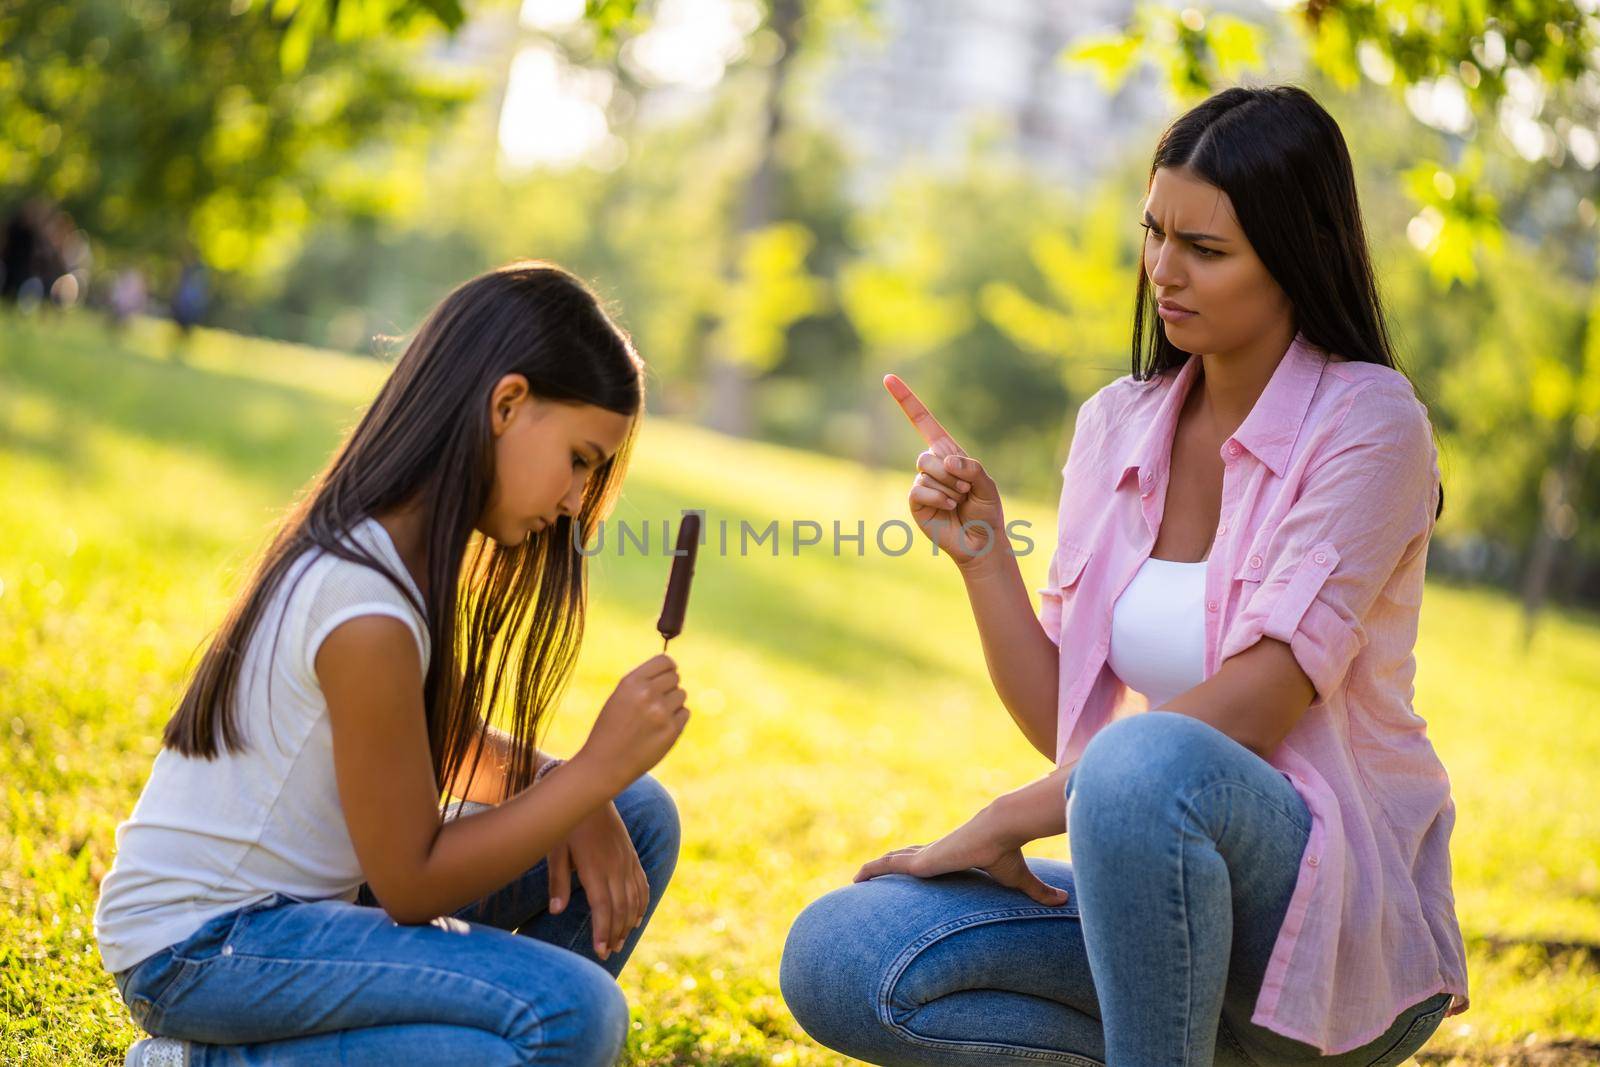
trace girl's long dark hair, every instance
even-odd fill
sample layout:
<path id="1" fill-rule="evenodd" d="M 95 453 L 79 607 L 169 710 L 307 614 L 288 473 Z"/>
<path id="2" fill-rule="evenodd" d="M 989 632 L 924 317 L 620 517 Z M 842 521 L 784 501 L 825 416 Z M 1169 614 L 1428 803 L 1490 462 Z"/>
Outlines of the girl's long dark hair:
<path id="1" fill-rule="evenodd" d="M 1228 195 L 1247 240 L 1290 301 L 1297 331 L 1327 353 L 1401 370 L 1388 333 L 1359 208 L 1355 178 L 1346 143 L 1335 120 L 1308 92 L 1295 86 L 1281 85 L 1261 88 L 1233 87 L 1214 94 L 1175 120 L 1160 137 L 1150 169 L 1152 181 L 1158 168 L 1185 168 Z M 1182 365 L 1190 355 L 1172 344 L 1156 311 L 1156 299 L 1141 260 L 1136 293 L 1132 347 L 1132 375 L 1143 381 Z M 1436 515 L 1443 514 L 1442 485 Z M 1146 319 L 1155 324 L 1146 337 Z"/>
<path id="2" fill-rule="evenodd" d="M 632 417 L 644 408 L 643 366 L 627 336 L 608 317 L 585 284 L 555 265 L 527 260 L 480 275 L 453 290 L 429 315 L 358 424 L 289 514 L 248 584 L 215 634 L 163 736 L 163 744 L 187 756 L 208 758 L 245 748 L 235 706 L 246 644 L 280 581 L 303 550 L 317 548 L 380 572 L 415 603 L 402 576 L 344 536 L 361 519 L 397 506 L 421 503 L 427 550 L 426 603 L 417 605 L 426 619 L 432 647 L 423 690 L 435 779 L 441 788 L 455 781 L 468 752 L 476 751 L 508 676 L 513 677 L 510 732 L 515 746 L 505 797 L 531 785 L 538 728 L 568 681 L 581 643 L 587 598 L 586 558 L 580 550 L 614 503 L 640 422 L 635 417 L 618 452 L 591 476 L 577 517 L 567 517 L 509 549 L 474 530 L 494 483 L 494 445 L 489 418 L 490 391 L 506 373 L 522 374 L 535 397 L 560 402 L 589 404 Z"/>

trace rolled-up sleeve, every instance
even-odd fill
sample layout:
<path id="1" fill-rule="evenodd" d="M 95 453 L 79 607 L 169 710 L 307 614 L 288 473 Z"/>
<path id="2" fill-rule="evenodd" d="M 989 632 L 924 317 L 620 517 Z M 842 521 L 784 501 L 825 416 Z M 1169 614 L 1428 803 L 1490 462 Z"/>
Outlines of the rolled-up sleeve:
<path id="1" fill-rule="evenodd" d="M 1035 590 L 1040 596 L 1039 622 L 1050 640 L 1059 646 L 1062 615 L 1062 584 L 1071 576 L 1063 573 L 1063 566 L 1075 562 L 1064 559 L 1066 522 L 1073 507 L 1081 508 L 1095 479 L 1095 456 L 1100 452 L 1100 423 L 1096 413 L 1105 393 L 1104 389 L 1085 399 L 1076 412 L 1073 436 L 1066 461 L 1062 469 L 1063 484 L 1058 509 L 1056 539 L 1044 586 Z"/>
<path id="2" fill-rule="evenodd" d="M 1222 661 L 1253 646 L 1263 635 L 1286 643 L 1316 689 L 1316 699 L 1325 700 L 1341 686 L 1354 659 L 1369 640 L 1362 622 L 1399 565 L 1425 546 L 1432 529 L 1438 497 L 1438 469 L 1427 412 L 1413 395 L 1388 386 L 1371 386 L 1354 396 L 1324 455 L 1313 460 L 1297 490 L 1296 499 L 1274 530 L 1260 585 L 1225 633 L 1219 654 Z"/>

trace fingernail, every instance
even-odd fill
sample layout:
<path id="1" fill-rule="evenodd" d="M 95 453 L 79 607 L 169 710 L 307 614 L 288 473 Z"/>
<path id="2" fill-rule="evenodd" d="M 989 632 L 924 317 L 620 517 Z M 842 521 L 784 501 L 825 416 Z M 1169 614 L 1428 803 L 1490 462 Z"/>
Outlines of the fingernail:
<path id="1" fill-rule="evenodd" d="M 953 508 L 956 506 L 956 501 L 952 498 L 946 497 L 947 506 Z"/>
<path id="2" fill-rule="evenodd" d="M 969 491 L 971 487 L 970 484 L 965 481 L 959 481 L 958 479 L 957 487 L 960 491 L 965 492 Z"/>

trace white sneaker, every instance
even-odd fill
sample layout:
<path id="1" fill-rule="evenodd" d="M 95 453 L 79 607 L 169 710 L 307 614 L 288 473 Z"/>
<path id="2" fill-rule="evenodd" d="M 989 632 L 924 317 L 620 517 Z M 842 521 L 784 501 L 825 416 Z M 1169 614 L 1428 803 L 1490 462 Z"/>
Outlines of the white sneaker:
<path id="1" fill-rule="evenodd" d="M 151 1037 L 136 1041 L 127 1051 L 124 1067 L 186 1067 L 189 1063 L 189 1042 L 163 1037 Z"/>

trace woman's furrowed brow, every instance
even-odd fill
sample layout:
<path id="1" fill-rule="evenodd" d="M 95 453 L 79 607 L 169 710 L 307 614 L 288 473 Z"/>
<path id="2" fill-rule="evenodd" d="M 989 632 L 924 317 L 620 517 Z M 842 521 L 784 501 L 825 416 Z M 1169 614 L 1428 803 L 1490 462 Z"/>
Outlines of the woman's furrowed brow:
<path id="1" fill-rule="evenodd" d="M 1177 236 L 1189 241 L 1204 240 L 1219 242 L 1226 242 L 1230 239 L 1219 235 L 1188 231 L 1175 231 Z M 1153 225 L 1157 225 L 1156 221 L 1147 210 L 1144 215 L 1144 222 Z"/>

